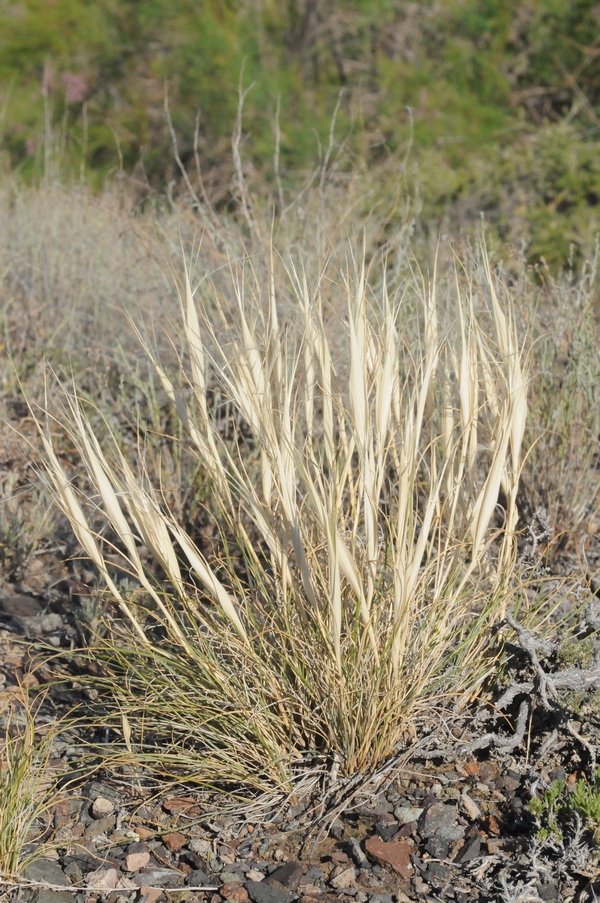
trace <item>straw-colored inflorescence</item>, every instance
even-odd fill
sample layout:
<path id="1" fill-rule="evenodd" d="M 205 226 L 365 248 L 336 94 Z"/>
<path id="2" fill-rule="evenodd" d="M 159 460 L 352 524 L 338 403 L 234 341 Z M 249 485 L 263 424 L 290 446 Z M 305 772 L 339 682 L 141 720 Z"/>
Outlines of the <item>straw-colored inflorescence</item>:
<path id="1" fill-rule="evenodd" d="M 97 536 L 46 435 L 47 466 L 60 504 L 131 626 L 130 643 L 114 647 L 110 666 L 127 671 L 129 692 L 145 693 L 144 744 L 169 726 L 172 761 L 200 752 L 195 765 L 205 780 L 229 779 L 262 785 L 291 780 L 294 759 L 308 748 L 337 756 L 346 772 L 372 769 L 399 746 L 412 720 L 447 699 L 474 692 L 493 666 L 490 630 L 511 600 L 520 467 L 527 406 L 525 373 L 508 296 L 498 285 L 484 254 L 480 278 L 457 275 L 454 288 L 440 301 L 436 275 L 429 286 L 407 284 L 393 294 L 359 262 L 327 269 L 311 287 L 299 263 L 281 264 L 271 252 L 263 271 L 248 262 L 232 267 L 231 294 L 214 293 L 200 305 L 186 275 L 182 295 L 185 380 L 175 378 L 143 337 L 139 335 L 207 478 L 224 542 L 219 560 L 210 560 L 171 514 L 139 462 L 135 468 L 115 443 L 102 449 L 78 398 L 70 396 L 69 428 L 127 571 L 138 580 L 155 621 L 161 622 L 169 640 L 157 647 L 147 623 L 111 576 Z M 209 399 L 216 385 L 250 438 L 244 444 L 226 435 Z M 326 301 L 329 279 L 345 292 L 345 309 L 338 320 Z M 139 544 L 144 544 L 164 574 L 160 588 L 141 560 Z M 177 681 L 191 680 L 196 698 L 193 719 Z M 135 705 L 121 688 L 121 711 Z"/>

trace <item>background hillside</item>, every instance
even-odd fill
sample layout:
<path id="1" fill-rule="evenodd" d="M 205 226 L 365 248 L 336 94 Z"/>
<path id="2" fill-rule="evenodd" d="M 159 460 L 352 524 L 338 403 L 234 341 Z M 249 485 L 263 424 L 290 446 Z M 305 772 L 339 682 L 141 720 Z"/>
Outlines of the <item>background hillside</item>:
<path id="1" fill-rule="evenodd" d="M 395 217 L 415 217 L 436 233 L 441 221 L 452 221 L 452 228 L 478 221 L 482 212 L 499 237 L 524 247 L 529 260 L 561 265 L 571 256 L 589 256 L 599 223 L 600 5 L 592 0 L 432 0 L 286 0 L 51 0 L 2 0 L 0 7 L 0 138 L 5 167 L 29 177 L 42 171 L 51 151 L 65 169 L 97 186 L 119 171 L 136 176 L 141 191 L 177 189 L 181 179 L 165 114 L 166 92 L 181 157 L 197 189 L 199 163 L 209 200 L 222 210 L 235 202 L 231 137 L 236 125 L 239 83 L 246 92 L 240 146 L 245 174 L 255 194 L 284 204 L 322 164 L 339 181 L 359 172 L 372 174 L 383 198 L 399 183 L 410 204 L 400 204 Z"/>

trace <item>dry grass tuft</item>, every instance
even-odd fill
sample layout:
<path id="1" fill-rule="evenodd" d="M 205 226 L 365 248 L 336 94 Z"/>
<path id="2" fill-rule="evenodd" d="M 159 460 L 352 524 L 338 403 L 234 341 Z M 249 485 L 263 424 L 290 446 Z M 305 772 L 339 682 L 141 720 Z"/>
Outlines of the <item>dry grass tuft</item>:
<path id="1" fill-rule="evenodd" d="M 36 724 L 35 711 L 41 700 L 30 700 L 25 690 L 19 693 L 4 691 L 0 697 L 1 734 L 0 739 L 0 876 L 9 877 L 20 874 L 29 863 L 43 855 L 43 848 L 39 843 L 47 827 L 47 812 L 59 801 L 54 775 L 50 774 L 50 759 L 53 743 L 58 732 L 56 728 L 49 728 L 40 737 Z"/>
<path id="2" fill-rule="evenodd" d="M 261 789 L 291 787 L 301 779 L 306 761 L 336 763 L 344 774 L 371 773 L 405 742 L 418 718 L 451 701 L 477 693 L 494 668 L 498 653 L 490 632 L 514 601 L 517 505 L 527 407 L 527 373 L 517 338 L 510 298 L 483 254 L 480 269 L 456 270 L 453 288 L 438 298 L 441 283 L 435 275 L 428 286 L 418 274 L 391 292 L 375 263 L 369 268 L 357 257 L 325 260 L 312 284 L 292 255 L 282 261 L 273 250 L 230 265 L 230 290 L 205 282 L 195 294 L 186 275 L 181 296 L 184 355 L 174 376 L 139 329 L 138 334 L 210 486 L 210 505 L 220 532 L 217 555 L 209 555 L 195 530 L 186 528 L 169 512 L 160 482 L 151 480 L 142 451 L 133 466 L 121 449 L 118 435 L 102 445 L 82 399 L 66 392 L 68 429 L 93 491 L 87 498 L 69 481 L 49 432 L 41 432 L 55 497 L 120 608 L 123 619 L 94 650 L 105 661 L 108 687 L 118 703 L 125 745 L 164 772 L 185 768 L 198 782 Z M 132 597 L 115 573 L 115 559 L 139 589 Z M 214 397 L 228 405 L 228 432 Z M 105 519 L 100 536 L 97 512 Z"/>

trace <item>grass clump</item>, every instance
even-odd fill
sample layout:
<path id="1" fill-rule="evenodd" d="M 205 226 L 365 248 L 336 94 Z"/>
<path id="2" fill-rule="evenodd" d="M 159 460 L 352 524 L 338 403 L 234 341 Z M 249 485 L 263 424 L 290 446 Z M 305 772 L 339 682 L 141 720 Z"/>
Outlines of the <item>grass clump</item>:
<path id="1" fill-rule="evenodd" d="M 57 731 L 52 727 L 39 735 L 36 723 L 35 712 L 39 701 L 33 705 L 24 691 L 21 698 L 13 694 L 8 698 L 0 699 L 1 726 L 0 731 L 0 875 L 5 878 L 19 874 L 33 861 L 44 853 L 40 841 L 47 829 L 47 815 L 50 808 L 58 802 L 56 784 L 49 771 L 52 747 Z"/>
<path id="2" fill-rule="evenodd" d="M 478 692 L 498 659 L 490 628 L 501 620 L 515 593 L 517 501 L 527 406 L 527 369 L 519 347 L 509 296 L 492 272 L 485 253 L 442 292 L 443 282 L 435 273 L 429 285 L 416 276 L 392 290 L 376 268 L 354 258 L 325 260 L 312 284 L 298 259 L 288 254 L 285 265 L 273 250 L 231 264 L 230 289 L 204 282 L 194 292 L 186 275 L 181 296 L 184 356 L 175 375 L 139 333 L 210 487 L 209 505 L 220 539 L 209 554 L 199 529 L 181 524 L 171 513 L 158 479 L 150 480 L 142 450 L 134 466 L 121 450 L 118 436 L 100 443 L 90 412 L 76 394 L 68 394 L 68 429 L 94 495 L 81 493 L 68 478 L 49 432 L 42 432 L 49 476 L 60 506 L 118 604 L 122 617 L 92 651 L 104 662 L 104 685 L 117 701 L 125 752 L 141 755 L 163 774 L 184 771 L 199 782 L 265 790 L 307 788 L 331 767 L 345 775 L 374 772 L 407 741 L 419 720 L 434 717 L 445 705 Z M 137 586 L 126 594 L 114 574 L 116 560 Z"/>

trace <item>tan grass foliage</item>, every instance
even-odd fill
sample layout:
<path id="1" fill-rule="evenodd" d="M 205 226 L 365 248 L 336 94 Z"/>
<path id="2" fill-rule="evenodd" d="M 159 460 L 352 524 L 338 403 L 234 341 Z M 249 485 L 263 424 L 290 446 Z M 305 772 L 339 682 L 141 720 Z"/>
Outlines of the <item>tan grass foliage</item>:
<path id="1" fill-rule="evenodd" d="M 58 802 L 55 776 L 51 772 L 49 760 L 57 730 L 52 727 L 40 734 L 35 715 L 36 702 L 29 699 L 26 691 L 4 690 L 0 695 L 0 876 L 9 877 L 19 873 L 32 861 L 44 853 L 40 841 L 46 827 L 45 821 L 49 809 Z"/>
<path id="2" fill-rule="evenodd" d="M 272 247 L 265 254 L 230 263 L 230 291 L 205 281 L 195 293 L 186 274 L 181 296 L 184 350 L 179 374 L 163 363 L 140 327 L 138 334 L 211 486 L 210 505 L 222 534 L 218 557 L 205 555 L 200 537 L 175 520 L 144 465 L 143 451 L 134 466 L 120 449 L 118 435 L 108 447 L 98 441 L 87 410 L 76 394 L 67 393 L 66 426 L 83 462 L 93 494 L 86 500 L 68 480 L 49 432 L 42 431 L 48 471 L 59 504 L 120 607 L 124 620 L 95 650 L 105 660 L 111 693 L 117 696 L 127 747 L 166 771 L 184 766 L 200 781 L 260 787 L 291 786 L 307 754 L 338 763 L 344 773 L 371 772 L 401 746 L 416 719 L 478 689 L 494 667 L 496 651 L 489 634 L 513 600 L 518 491 L 527 407 L 527 374 L 518 342 L 510 299 L 482 252 L 482 266 L 464 271 L 457 262 L 454 288 L 438 298 L 440 282 L 435 274 L 429 284 L 418 275 L 389 293 L 381 261 L 368 267 L 359 255 L 324 260 L 315 279 L 306 276 L 298 253 L 279 256 Z M 132 601 L 114 573 L 115 554 L 141 590 Z M 233 439 L 212 401 L 216 389 L 232 411 Z M 110 563 L 94 517 L 99 509 L 112 542 Z M 148 550 L 159 570 L 149 569 L 141 549 Z M 332 285 L 345 306 L 330 303 Z"/>

